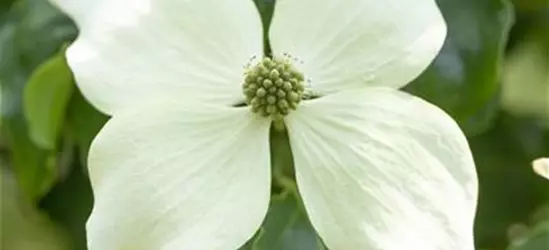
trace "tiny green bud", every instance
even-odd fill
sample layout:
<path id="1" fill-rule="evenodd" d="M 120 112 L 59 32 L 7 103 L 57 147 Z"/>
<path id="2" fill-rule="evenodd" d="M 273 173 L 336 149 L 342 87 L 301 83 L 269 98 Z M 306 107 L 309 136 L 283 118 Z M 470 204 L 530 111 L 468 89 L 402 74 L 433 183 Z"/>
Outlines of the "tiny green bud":
<path id="1" fill-rule="evenodd" d="M 260 75 L 266 78 L 267 77 L 269 76 L 270 72 L 268 68 L 264 66 L 260 66 Z"/>
<path id="2" fill-rule="evenodd" d="M 253 82 L 260 86 L 262 85 L 264 78 L 262 76 L 258 76 L 257 78 L 256 76 L 256 80 L 257 81 Z"/>
<path id="3" fill-rule="evenodd" d="M 269 79 L 265 79 L 263 82 L 263 87 L 268 88 L 269 88 L 274 85 L 272 81 Z"/>
<path id="4" fill-rule="evenodd" d="M 288 80 L 290 79 L 292 75 L 291 76 L 291 72 L 287 71 L 285 71 L 282 73 L 282 77 L 284 80 Z"/>
<path id="5" fill-rule="evenodd" d="M 269 76 L 272 79 L 277 80 L 280 76 L 280 74 L 278 70 L 276 69 L 272 69 Z"/>
<path id="6" fill-rule="evenodd" d="M 286 81 L 286 83 L 285 81 L 282 87 L 285 91 L 291 91 L 293 89 L 293 85 L 289 82 Z"/>
<path id="7" fill-rule="evenodd" d="M 258 97 L 264 97 L 267 93 L 267 91 L 263 88 L 259 88 L 258 90 L 257 88 L 256 95 Z"/>
<path id="8" fill-rule="evenodd" d="M 298 80 L 296 78 L 292 78 L 288 81 L 293 85 L 291 86 L 297 86 L 298 84 Z"/>
<path id="9" fill-rule="evenodd" d="M 278 101 L 278 105 L 281 109 L 285 109 L 289 108 L 289 104 L 287 100 L 283 99 Z"/>
<path id="10" fill-rule="evenodd" d="M 293 102 L 297 102 L 299 98 L 299 97 L 298 93 L 297 93 L 293 91 L 292 91 L 288 93 L 288 101 Z"/>
<path id="11" fill-rule="evenodd" d="M 257 72 L 253 70 L 252 70 L 250 71 L 246 74 L 246 76 L 245 81 L 248 82 L 253 82 L 258 76 Z"/>
<path id="12" fill-rule="evenodd" d="M 256 77 L 251 75 L 252 74 L 247 74 L 245 78 L 245 83 L 250 83 L 254 81 Z"/>
<path id="13" fill-rule="evenodd" d="M 259 106 L 260 104 L 260 98 L 258 97 L 252 97 L 251 101 L 250 102 L 251 105 L 254 106 Z"/>
<path id="14" fill-rule="evenodd" d="M 298 90 L 302 92 L 305 90 L 305 84 L 302 82 L 298 82 L 297 86 L 297 90 Z"/>
<path id="15" fill-rule="evenodd" d="M 245 99 L 246 97 L 246 103 L 250 105 L 252 100 L 253 100 L 254 97 L 250 96 L 251 95 L 246 95 Z"/>
<path id="16" fill-rule="evenodd" d="M 243 90 L 245 91 L 244 92 L 246 96 L 250 96 L 251 95 L 257 91 L 256 89 L 247 88 Z"/>
<path id="17" fill-rule="evenodd" d="M 271 114 L 275 114 L 277 111 L 277 109 L 275 105 L 268 105 L 266 108 L 267 113 Z"/>
<path id="18" fill-rule="evenodd" d="M 264 58 L 262 62 L 265 67 L 268 68 L 272 68 L 275 64 L 270 58 Z"/>
<path id="19" fill-rule="evenodd" d="M 290 108 L 293 110 L 295 110 L 297 108 L 297 104 L 295 103 L 289 103 Z"/>
<path id="20" fill-rule="evenodd" d="M 269 115 L 268 111 L 267 113 L 266 107 L 262 107 L 259 111 L 260 115 L 263 117 L 268 117 Z"/>
<path id="21" fill-rule="evenodd" d="M 254 83 L 252 83 L 247 86 L 249 90 L 250 89 L 257 89 L 258 87 L 258 85 Z"/>
<path id="22" fill-rule="evenodd" d="M 277 100 L 278 99 L 274 96 L 270 95 L 266 97 L 268 98 L 266 99 L 268 104 L 275 104 Z"/>

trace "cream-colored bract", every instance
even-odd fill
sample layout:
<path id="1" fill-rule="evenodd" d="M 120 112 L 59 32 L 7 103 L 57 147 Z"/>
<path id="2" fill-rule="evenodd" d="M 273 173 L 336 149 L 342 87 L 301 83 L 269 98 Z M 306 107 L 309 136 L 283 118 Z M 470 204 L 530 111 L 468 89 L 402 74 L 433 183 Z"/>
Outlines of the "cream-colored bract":
<path id="1" fill-rule="evenodd" d="M 236 249 L 253 236 L 262 222 L 267 210 L 270 196 L 270 186 L 269 121 L 256 117 L 245 108 L 236 109 L 219 106 L 207 106 L 166 102 L 161 104 L 152 104 L 115 115 L 96 138 L 90 151 L 89 164 L 95 204 L 87 226 L 89 249 L 116 250 L 122 249 L 141 250 L 162 249 L 170 250 L 193 249 Z"/>
<path id="2" fill-rule="evenodd" d="M 306 76 L 311 79 L 316 91 L 323 93 L 360 88 L 367 86 L 382 86 L 399 88 L 407 84 L 425 70 L 441 48 L 446 34 L 446 25 L 434 1 L 430 0 L 411 1 L 407 0 L 348 0 L 344 1 L 324 0 L 277 0 L 276 10 L 274 14 L 269 36 L 274 54 L 287 53 L 296 57 L 303 64 L 301 68 Z"/>
<path id="3" fill-rule="evenodd" d="M 232 106 L 242 100 L 243 67 L 255 57 L 263 57 L 262 25 L 253 0 L 54 0 L 59 6 L 75 19 L 80 28 L 80 36 L 67 52 L 68 60 L 82 92 L 92 104 L 113 117 L 95 139 L 90 152 L 89 165 L 95 203 L 87 228 L 89 250 L 191 249 L 201 250 L 236 249 L 251 238 L 265 216 L 270 192 L 269 120 L 257 117 L 247 109 Z M 313 225 L 328 248 L 335 250 L 375 249 L 473 250 L 472 227 L 475 210 L 477 183 L 474 164 L 465 137 L 451 118 L 432 105 L 397 90 L 421 73 L 433 59 L 443 44 L 447 28 L 433 0 L 344 0 L 277 0 L 269 37 L 274 55 L 292 55 L 309 81 L 308 90 L 323 95 L 317 99 L 304 101 L 286 120 L 296 167 L 297 183 Z"/>
<path id="4" fill-rule="evenodd" d="M 295 164 L 297 183 L 312 224 L 330 249 L 361 249 L 384 250 L 420 249 L 473 249 L 473 221 L 476 207 L 477 185 L 474 163 L 464 137 L 455 122 L 443 112 L 434 106 L 399 90 L 372 88 L 356 91 L 342 92 L 304 103 L 302 107 L 288 117 L 288 128 Z"/>
<path id="5" fill-rule="evenodd" d="M 156 99 L 196 99 L 226 105 L 241 98 L 241 87 L 243 68 L 253 56 L 261 56 L 263 49 L 262 25 L 259 15 L 251 1 L 240 0 L 112 0 L 53 0 L 76 20 L 80 31 L 78 38 L 67 51 L 67 60 L 73 71 L 79 87 L 89 101 L 102 111 L 111 115 L 118 110 Z"/>
<path id="6" fill-rule="evenodd" d="M 536 173 L 541 176 L 548 179 L 549 181 L 549 158 L 540 158 L 532 162 L 532 164 L 533 168 Z"/>

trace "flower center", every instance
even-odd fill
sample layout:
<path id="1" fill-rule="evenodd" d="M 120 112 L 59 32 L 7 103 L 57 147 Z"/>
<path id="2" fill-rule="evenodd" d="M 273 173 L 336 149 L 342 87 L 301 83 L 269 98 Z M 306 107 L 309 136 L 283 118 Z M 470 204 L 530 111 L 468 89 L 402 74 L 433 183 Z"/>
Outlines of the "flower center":
<path id="1" fill-rule="evenodd" d="M 245 74 L 245 81 L 243 85 L 243 92 L 246 98 L 246 102 L 251 108 L 252 112 L 256 113 L 264 117 L 270 117 L 275 121 L 281 121 L 290 111 L 295 110 L 302 99 L 305 87 L 303 74 L 297 71 L 292 65 L 290 59 L 286 58 L 281 59 L 277 58 L 273 59 L 266 57 L 259 62 L 248 69 Z"/>

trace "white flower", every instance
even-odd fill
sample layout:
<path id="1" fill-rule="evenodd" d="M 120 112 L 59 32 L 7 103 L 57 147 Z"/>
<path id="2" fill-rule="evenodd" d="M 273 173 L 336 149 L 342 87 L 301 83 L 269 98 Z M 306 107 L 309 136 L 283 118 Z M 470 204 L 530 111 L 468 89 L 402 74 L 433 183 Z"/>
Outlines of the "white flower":
<path id="1" fill-rule="evenodd" d="M 545 178 L 549 179 L 549 158 L 540 158 L 532 162 L 532 165 L 535 172 L 539 175 Z"/>
<path id="2" fill-rule="evenodd" d="M 67 57 L 82 92 L 97 108 L 113 116 L 94 141 L 90 151 L 89 169 L 96 202 L 87 226 L 89 248 L 93 250 L 151 249 L 180 250 L 236 249 L 246 242 L 260 226 L 268 208 L 271 180 L 269 137 L 271 119 L 252 112 L 250 107 L 234 106 L 245 101 L 243 90 L 245 66 L 253 58 L 263 58 L 262 23 L 252 0 L 57 0 L 57 4 L 74 18 L 80 28 L 80 35 L 67 52 Z M 278 0 L 269 35 L 274 58 L 284 64 L 292 64 L 295 80 L 302 74 L 308 81 L 303 93 L 299 93 L 301 82 L 291 84 L 301 101 L 282 121 L 287 129 L 295 162 L 297 184 L 311 222 L 327 246 L 335 250 L 376 249 L 391 250 L 414 249 L 473 249 L 472 228 L 477 196 L 477 182 L 474 164 L 465 138 L 453 120 L 438 108 L 398 90 L 421 73 L 440 50 L 446 33 L 445 24 L 433 0 Z M 286 53 L 297 61 L 282 60 Z M 246 92 L 253 99 L 257 94 Z"/>

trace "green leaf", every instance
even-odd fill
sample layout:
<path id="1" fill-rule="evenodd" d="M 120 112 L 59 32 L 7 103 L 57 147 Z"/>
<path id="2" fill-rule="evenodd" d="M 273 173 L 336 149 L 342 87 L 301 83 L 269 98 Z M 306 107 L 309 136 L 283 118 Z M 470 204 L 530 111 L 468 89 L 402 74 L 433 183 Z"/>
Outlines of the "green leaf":
<path id="1" fill-rule="evenodd" d="M 59 182 L 40 202 L 40 207 L 45 211 L 60 225 L 66 228 L 72 242 L 72 246 L 71 250 L 87 250 L 86 243 L 86 233 L 85 228 L 86 222 L 91 212 L 93 204 L 93 194 L 88 177 L 81 171 L 77 161 L 67 177 Z"/>
<path id="2" fill-rule="evenodd" d="M 2 218 L 0 225 L 0 232 L 2 232 L 2 240 L 0 243 L 0 248 L 7 250 L 29 250 L 33 249 L 48 250 L 66 250 L 71 249 L 66 232 L 62 230 L 49 219 L 46 214 L 41 211 L 37 210 L 34 204 L 25 199 L 21 199 L 19 191 L 13 177 L 4 167 L 0 162 L 0 189 L 2 192 L 0 203 L 0 218 Z"/>
<path id="3" fill-rule="evenodd" d="M 25 87 L 24 94 L 24 111 L 29 127 L 29 132 L 34 142 L 45 149 L 54 150 L 65 119 L 65 112 L 73 91 L 73 81 L 72 74 L 66 62 L 63 50 L 38 67 L 31 76 Z"/>
<path id="4" fill-rule="evenodd" d="M 4 133 L 4 138 L 9 146 L 13 171 L 14 171 L 19 184 L 22 190 L 29 199 L 33 201 L 37 201 L 42 196 L 51 188 L 57 177 L 56 158 L 53 153 L 42 150 L 35 145 L 33 143 L 27 135 L 26 126 L 22 117 L 12 117 L 4 122 L 2 133 Z"/>
<path id="5" fill-rule="evenodd" d="M 103 126 L 108 121 L 108 117 L 98 111 L 87 102 L 79 91 L 75 91 L 69 105 L 67 113 L 67 125 L 78 148 L 81 165 L 85 167 L 86 165 L 86 161 L 90 145 L 92 141 Z"/>
<path id="6" fill-rule="evenodd" d="M 509 31 L 514 19 L 511 5 L 505 0 L 437 0 L 448 26 L 448 35 L 442 50 L 430 67 L 417 79 L 407 86 L 406 90 L 429 101 L 442 108 L 458 121 L 467 134 L 471 131 L 478 133 L 479 129 L 474 126 L 489 127 L 482 124 L 469 122 L 476 114 L 493 100 L 498 91 L 499 85 L 501 63 Z M 496 108 L 491 112 L 496 112 Z"/>
<path id="7" fill-rule="evenodd" d="M 549 182 L 533 173 L 531 165 L 532 160 L 543 155 L 549 148 L 549 141 L 545 139 L 549 134 L 545 131 L 536 122 L 525 120 L 519 120 L 502 112 L 498 117 L 494 126 L 484 134 L 470 138 L 470 144 L 475 160 L 479 177 L 480 187 L 479 199 L 475 229 L 475 240 L 478 248 L 497 249 L 502 249 L 507 246 L 506 240 L 509 227 L 518 222 L 527 221 L 531 214 L 549 198 Z"/>
<path id="8" fill-rule="evenodd" d="M 60 50 L 64 43 L 71 41 L 77 36 L 77 29 L 75 25 L 68 17 L 55 7 L 51 5 L 50 1 L 44 0 L 21 0 L 15 6 L 14 11 L 21 16 L 21 21 L 16 30 L 16 49 L 18 52 L 23 66 L 29 69 L 33 69 L 49 58 Z"/>
<path id="9" fill-rule="evenodd" d="M 530 12 L 542 9 L 545 7 L 549 6 L 549 0 L 512 0 L 512 1 L 514 5 L 519 11 Z"/>
<path id="10" fill-rule="evenodd" d="M 15 0 L 0 0 L 0 14 L 8 10 L 9 10 L 9 9 Z"/>
<path id="11" fill-rule="evenodd" d="M 302 203 L 300 197 L 294 177 L 293 157 L 289 142 L 288 134 L 284 131 L 278 131 L 271 127 L 270 136 L 271 162 L 273 177 L 273 192 L 275 193 L 272 197 L 267 215 L 260 229 L 256 234 L 241 250 L 324 250 L 325 248 L 309 221 Z"/>
<path id="12" fill-rule="evenodd" d="M 51 186 L 54 181 L 55 173 L 55 157 L 50 153 L 40 149 L 31 141 L 27 133 L 27 128 L 22 111 L 22 102 L 21 98 L 26 78 L 27 72 L 21 65 L 15 49 L 15 41 L 14 37 L 18 22 L 18 16 L 10 13 L 3 22 L 0 27 L 0 74 L 0 82 L 2 85 L 2 119 L 1 136 L 7 145 L 12 167 L 21 190 L 29 200 L 35 201 L 45 193 Z"/>
<path id="13" fill-rule="evenodd" d="M 288 192 L 273 196 L 271 202 L 267 216 L 262 226 L 257 234 L 244 249 L 257 250 L 322 250 L 326 248 L 317 236 L 315 231 L 309 222 L 298 200 Z"/>
<path id="14" fill-rule="evenodd" d="M 44 150 L 37 146 L 29 137 L 28 130 L 23 111 L 23 103 L 22 99 L 24 86 L 34 68 L 48 58 L 62 46 L 61 42 L 55 45 L 48 42 L 50 35 L 57 34 L 55 26 L 40 26 L 47 30 L 40 30 L 41 35 L 33 36 L 28 32 L 28 42 L 32 42 L 35 49 L 42 51 L 33 57 L 34 64 L 24 63 L 25 58 L 20 50 L 22 44 L 20 40 L 22 27 L 21 19 L 32 19 L 31 15 L 39 15 L 28 8 L 30 3 L 41 4 L 50 4 L 39 0 L 28 1 L 22 0 L 14 4 L 8 13 L 3 16 L 0 25 L 0 82 L 2 86 L 2 118 L 1 139 L 6 145 L 11 168 L 15 174 L 21 189 L 28 199 L 34 202 L 48 192 L 58 178 L 58 161 L 56 152 Z M 40 21 L 34 21 L 35 24 L 40 24 Z M 46 22 L 48 19 L 39 19 Z"/>
<path id="15" fill-rule="evenodd" d="M 461 121 L 461 126 L 465 131 L 468 136 L 472 136 L 479 135 L 485 132 L 491 128 L 494 124 L 500 109 L 501 97 L 501 91 L 497 91 L 485 105 L 478 108 L 475 113 L 470 116 L 465 120 Z"/>

